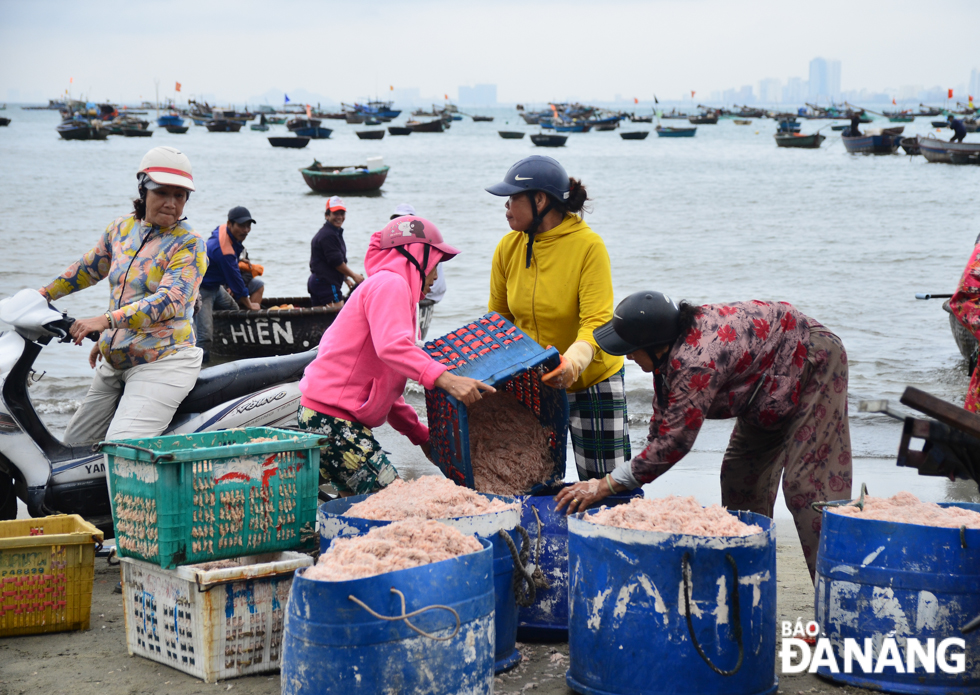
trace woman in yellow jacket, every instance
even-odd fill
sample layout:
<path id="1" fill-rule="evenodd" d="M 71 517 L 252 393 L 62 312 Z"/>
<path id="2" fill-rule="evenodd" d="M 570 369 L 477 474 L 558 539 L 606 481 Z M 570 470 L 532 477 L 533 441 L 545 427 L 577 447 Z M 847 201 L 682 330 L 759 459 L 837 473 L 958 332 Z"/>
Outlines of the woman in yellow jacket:
<path id="1" fill-rule="evenodd" d="M 599 478 L 631 458 L 625 394 L 623 358 L 602 353 L 593 337 L 593 330 L 613 318 L 613 292 L 609 257 L 601 237 L 592 231 L 580 215 L 589 196 L 580 181 L 570 178 L 563 167 L 551 157 L 531 156 L 512 165 L 502 182 L 485 189 L 493 195 L 507 196 L 506 217 L 512 231 L 500 240 L 493 257 L 489 308 L 510 320 L 541 345 L 553 345 L 562 355 L 561 366 L 543 378 L 547 385 L 567 390 L 570 413 L 570 430 L 580 480 Z"/>

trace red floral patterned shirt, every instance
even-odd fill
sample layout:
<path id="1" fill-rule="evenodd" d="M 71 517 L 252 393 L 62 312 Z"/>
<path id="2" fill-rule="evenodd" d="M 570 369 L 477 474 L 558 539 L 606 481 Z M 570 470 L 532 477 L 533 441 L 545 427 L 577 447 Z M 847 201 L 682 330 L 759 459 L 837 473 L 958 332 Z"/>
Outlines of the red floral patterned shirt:
<path id="1" fill-rule="evenodd" d="M 667 392 L 667 407 L 662 409 L 655 398 L 647 445 L 640 454 L 613 472 L 613 479 L 631 488 L 650 482 L 664 473 L 689 452 L 705 419 L 743 418 L 748 424 L 768 429 L 776 429 L 798 408 L 802 377 L 810 339 L 808 327 L 821 325 L 802 314 L 789 303 L 754 301 L 726 304 L 704 305 L 692 328 L 675 343 L 670 352 L 664 380 Z"/>

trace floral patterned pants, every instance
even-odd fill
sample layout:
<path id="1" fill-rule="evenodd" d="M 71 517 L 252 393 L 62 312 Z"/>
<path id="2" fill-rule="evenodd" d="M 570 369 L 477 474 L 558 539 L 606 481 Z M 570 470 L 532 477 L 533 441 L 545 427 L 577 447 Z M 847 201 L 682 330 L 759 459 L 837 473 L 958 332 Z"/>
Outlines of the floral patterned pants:
<path id="1" fill-rule="evenodd" d="M 321 481 L 327 480 L 341 493 L 357 495 L 375 492 L 387 486 L 398 477 L 396 470 L 389 461 L 379 442 L 374 438 L 371 429 L 361 424 L 326 415 L 301 405 L 298 412 L 298 429 L 323 435 L 329 439 L 329 443 L 321 448 L 320 459 L 320 469 Z"/>
<path id="2" fill-rule="evenodd" d="M 722 503 L 730 509 L 756 512 L 772 518 L 780 477 L 787 505 L 793 516 L 810 574 L 814 578 L 822 515 L 811 508 L 811 502 L 849 499 L 851 495 L 852 467 L 847 405 L 848 366 L 846 352 L 839 338 L 822 327 L 813 326 L 804 374 L 804 384 L 798 409 L 780 428 L 773 430 L 763 429 L 738 419 L 723 460 L 721 474 Z"/>

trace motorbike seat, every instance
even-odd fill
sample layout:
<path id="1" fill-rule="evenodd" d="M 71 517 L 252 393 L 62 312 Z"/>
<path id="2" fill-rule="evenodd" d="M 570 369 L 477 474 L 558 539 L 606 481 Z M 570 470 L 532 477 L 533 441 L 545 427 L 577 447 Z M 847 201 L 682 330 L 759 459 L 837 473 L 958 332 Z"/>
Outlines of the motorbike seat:
<path id="1" fill-rule="evenodd" d="M 281 383 L 299 380 L 302 376 L 305 367 L 315 359 L 318 351 L 314 349 L 296 354 L 261 358 L 242 359 L 202 370 L 195 385 L 177 409 L 176 415 L 200 413 L 220 404 Z"/>

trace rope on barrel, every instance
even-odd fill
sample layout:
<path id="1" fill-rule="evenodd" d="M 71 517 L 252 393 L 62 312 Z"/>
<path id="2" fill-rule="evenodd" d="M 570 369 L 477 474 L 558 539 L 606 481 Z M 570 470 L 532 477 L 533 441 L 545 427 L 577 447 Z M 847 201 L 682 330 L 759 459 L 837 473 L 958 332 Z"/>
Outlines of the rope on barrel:
<path id="1" fill-rule="evenodd" d="M 722 670 L 715 665 L 704 652 L 696 637 L 692 621 L 690 604 L 692 599 L 693 585 L 690 564 L 690 552 L 685 552 L 682 559 L 682 577 L 684 588 L 684 594 L 685 616 L 691 640 L 700 656 L 714 672 L 722 676 L 732 676 L 740 670 L 744 659 L 744 646 L 742 638 L 742 627 L 740 619 L 739 584 L 738 570 L 735 560 L 730 554 L 726 553 L 725 557 L 731 566 L 733 571 L 732 604 L 732 632 L 738 647 L 738 660 L 734 668 L 728 671 Z"/>
<path id="2" fill-rule="evenodd" d="M 533 572 L 529 569 L 528 564 L 530 549 L 530 538 L 526 530 L 519 525 L 514 528 L 523 537 L 522 550 L 519 552 L 510 535 L 503 529 L 499 530 L 498 534 L 504 541 L 512 555 L 514 568 L 514 586 L 515 600 L 518 606 L 527 607 L 534 603 L 536 596 L 536 589 Z"/>
<path id="3" fill-rule="evenodd" d="M 420 635 L 438 641 L 447 641 L 453 639 L 460 632 L 461 622 L 458 612 L 449 606 L 434 604 L 406 614 L 406 604 L 404 594 L 392 586 L 391 592 L 398 595 L 401 601 L 401 609 L 402 615 L 396 616 L 388 616 L 380 615 L 354 596 L 349 594 L 348 599 L 354 602 L 374 617 L 388 622 L 403 620 L 407 626 Z M 433 609 L 442 609 L 452 613 L 456 622 L 455 629 L 451 635 L 444 637 L 440 637 L 424 631 L 412 624 L 408 619 Z"/>

